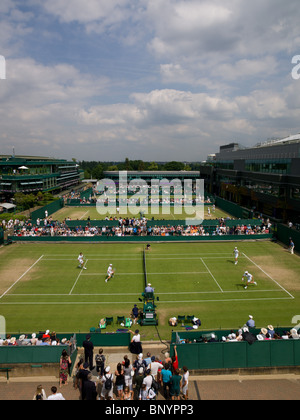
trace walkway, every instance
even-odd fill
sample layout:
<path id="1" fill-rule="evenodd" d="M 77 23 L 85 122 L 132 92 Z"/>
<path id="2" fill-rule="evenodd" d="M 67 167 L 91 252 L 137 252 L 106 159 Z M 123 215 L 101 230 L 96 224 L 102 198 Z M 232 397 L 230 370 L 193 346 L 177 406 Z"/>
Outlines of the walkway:
<path id="1" fill-rule="evenodd" d="M 189 393 L 190 400 L 198 401 L 201 400 L 245 400 L 300 400 L 300 375 L 292 374 L 280 374 L 276 375 L 231 375 L 209 376 L 190 376 Z M 66 400 L 79 400 L 79 391 L 74 389 L 72 385 L 72 381 L 67 385 L 59 389 L 57 377 L 11 378 L 7 384 L 5 374 L 1 374 L 0 381 L 0 400 L 31 400 L 38 385 L 42 384 L 47 395 L 50 395 L 50 390 L 53 385 L 58 386 L 58 392 L 62 393 Z M 107 361 L 113 372 L 118 362 L 122 361 L 125 353 L 134 360 L 135 356 L 130 354 L 126 348 L 109 347 L 111 348 L 104 348 L 104 353 L 107 357 Z M 148 351 L 153 355 L 163 358 L 163 353 L 166 349 L 165 345 L 155 343 L 144 345 L 144 356 Z M 159 395 L 157 400 L 164 401 L 163 395 Z M 97 383 L 96 371 L 93 371 L 94 379 Z M 99 350 L 96 348 L 94 354 Z M 79 355 L 82 353 L 80 348 Z"/>

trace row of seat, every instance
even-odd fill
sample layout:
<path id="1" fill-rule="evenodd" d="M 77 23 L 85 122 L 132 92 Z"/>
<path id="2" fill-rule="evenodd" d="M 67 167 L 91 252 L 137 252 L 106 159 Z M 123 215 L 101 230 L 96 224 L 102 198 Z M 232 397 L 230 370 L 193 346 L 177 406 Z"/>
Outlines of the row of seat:
<path id="1" fill-rule="evenodd" d="M 114 317 L 108 317 L 104 318 L 105 322 L 97 328 L 93 327 L 89 328 L 91 333 L 96 332 L 101 332 L 101 329 L 106 328 L 107 325 L 113 325 L 114 323 Z M 195 317 L 194 315 L 186 315 L 188 316 L 182 315 L 178 315 L 177 320 L 179 324 L 179 322 L 184 323 L 193 323 L 193 321 Z M 126 322 L 125 317 L 123 316 L 117 316 L 116 322 L 118 325 L 125 324 Z"/>
<path id="2" fill-rule="evenodd" d="M 105 319 L 104 317 L 105 323 L 101 325 L 101 322 L 98 328 L 92 327 L 91 326 L 90 331 L 91 333 L 96 332 L 101 332 L 101 329 L 106 328 L 107 325 L 113 325 L 114 323 L 114 317 L 106 317 Z M 125 324 L 126 321 L 124 316 L 117 316 L 116 322 L 118 325 Z"/>
<path id="3" fill-rule="evenodd" d="M 196 317 L 193 315 L 187 315 L 189 316 L 182 315 L 178 315 L 177 320 L 178 322 L 187 323 L 193 323 L 193 319 Z"/>

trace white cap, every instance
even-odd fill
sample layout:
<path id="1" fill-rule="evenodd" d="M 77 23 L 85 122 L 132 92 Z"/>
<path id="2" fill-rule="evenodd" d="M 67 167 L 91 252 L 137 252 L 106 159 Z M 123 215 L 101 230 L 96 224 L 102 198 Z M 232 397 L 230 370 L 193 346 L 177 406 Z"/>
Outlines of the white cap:
<path id="1" fill-rule="evenodd" d="M 110 370 L 110 366 L 108 366 L 105 368 L 105 372 L 107 372 L 107 374 Z"/>

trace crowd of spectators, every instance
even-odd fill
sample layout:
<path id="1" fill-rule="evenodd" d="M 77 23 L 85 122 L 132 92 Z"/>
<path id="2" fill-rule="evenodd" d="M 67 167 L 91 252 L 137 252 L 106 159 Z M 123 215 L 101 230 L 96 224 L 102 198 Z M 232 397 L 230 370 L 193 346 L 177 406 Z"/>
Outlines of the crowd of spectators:
<path id="1" fill-rule="evenodd" d="M 101 369 L 96 368 L 99 373 L 96 381 L 93 372 L 96 367 L 95 365 L 92 370 L 87 362 L 85 363 L 83 358 L 79 360 L 75 368 L 74 381 L 74 387 L 80 391 L 80 399 L 85 400 L 156 400 L 159 394 L 166 399 L 178 400 L 181 398 L 188 399 L 188 384 L 189 372 L 187 367 L 183 367 L 182 372 L 178 366 L 178 359 L 175 345 L 175 355 L 171 358 L 167 352 L 162 359 L 160 356 L 153 356 L 149 351 L 145 357 L 142 353 L 136 355 L 136 360 L 132 361 L 126 354 L 122 360 L 117 363 L 115 370 L 108 365 L 107 361 L 107 357 L 103 356 Z M 98 350 L 103 354 L 103 349 Z M 97 355 L 94 362 L 97 363 Z"/>
<path id="2" fill-rule="evenodd" d="M 69 218 L 62 222 L 55 220 L 50 217 L 43 219 L 38 219 L 34 225 L 31 220 L 23 221 L 16 220 L 11 224 L 14 228 L 14 235 L 20 237 L 40 237 L 49 236 L 53 237 L 58 236 L 70 237 L 93 236 L 117 236 L 121 237 L 126 236 L 210 236 L 233 235 L 249 235 L 266 234 L 270 233 L 271 225 L 263 221 L 258 225 L 250 223 L 246 225 L 240 224 L 237 219 L 236 226 L 227 225 L 227 220 L 222 218 L 217 220 L 218 224 L 204 225 L 186 225 L 172 224 L 168 221 L 166 225 L 160 223 L 156 225 L 150 224 L 145 217 L 137 218 L 111 218 L 106 220 L 118 222 L 116 226 L 108 226 L 101 222 L 98 226 L 88 220 L 86 224 L 78 220 L 78 226 L 72 227 L 68 225 Z"/>
<path id="3" fill-rule="evenodd" d="M 196 338 L 192 340 L 190 339 L 178 338 L 180 344 L 188 344 L 193 342 L 202 343 L 222 342 L 226 343 L 231 342 L 239 342 L 246 341 L 250 344 L 256 341 L 273 340 L 281 340 L 300 339 L 300 329 L 293 328 L 289 330 L 280 329 L 278 328 L 276 329 L 270 324 L 260 329 L 256 328 L 254 319 L 252 315 L 249 315 L 248 321 L 241 327 L 236 330 L 231 330 L 228 335 L 224 335 L 220 337 L 214 332 L 207 334 L 203 334 Z"/>
<path id="4" fill-rule="evenodd" d="M 59 339 L 55 332 L 51 332 L 47 329 L 45 332 L 41 332 L 37 334 L 33 333 L 29 335 L 22 334 L 17 338 L 7 333 L 6 338 L 0 338 L 0 346 L 60 346 L 58 345 L 66 346 L 70 346 L 71 342 L 66 338 Z"/>

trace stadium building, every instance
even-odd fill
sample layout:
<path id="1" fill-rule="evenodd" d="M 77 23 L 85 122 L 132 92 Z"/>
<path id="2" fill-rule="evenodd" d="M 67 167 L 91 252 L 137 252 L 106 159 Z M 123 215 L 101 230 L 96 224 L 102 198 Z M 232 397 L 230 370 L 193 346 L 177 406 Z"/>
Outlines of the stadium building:
<path id="1" fill-rule="evenodd" d="M 245 207 L 252 208 L 257 212 L 279 219 L 299 221 L 300 207 L 300 134 L 277 140 L 268 141 L 249 148 L 243 147 L 237 143 L 228 144 L 220 147 L 220 151 L 215 156 L 213 160 L 209 160 L 201 166 L 201 177 L 205 179 L 205 186 L 207 191 L 216 195 Z"/>
<path id="2" fill-rule="evenodd" d="M 75 162 L 45 157 L 17 156 L 8 156 L 0 155 L 0 196 L 8 198 L 18 192 L 25 193 L 36 193 L 40 191 L 45 192 L 58 192 L 69 188 L 79 184 L 83 177 L 83 173 Z"/>
<path id="3" fill-rule="evenodd" d="M 175 179 L 179 179 L 182 183 L 185 180 L 192 180 L 194 184 L 200 177 L 200 171 L 126 171 L 127 178 L 128 182 L 141 179 L 147 182 L 150 186 L 153 179 L 161 181 L 166 180 L 169 182 Z M 114 181 L 117 186 L 120 176 L 119 171 L 104 171 L 104 178 L 110 179 Z"/>

